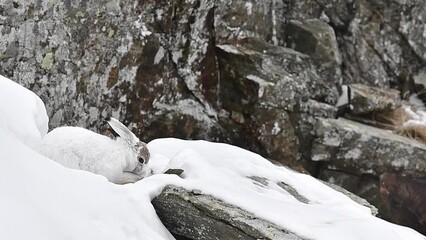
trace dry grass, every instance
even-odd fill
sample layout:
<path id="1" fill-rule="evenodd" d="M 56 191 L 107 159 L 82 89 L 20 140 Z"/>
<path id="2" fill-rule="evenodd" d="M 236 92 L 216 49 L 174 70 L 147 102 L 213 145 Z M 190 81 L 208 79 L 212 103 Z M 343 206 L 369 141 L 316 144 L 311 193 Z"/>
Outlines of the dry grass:
<path id="1" fill-rule="evenodd" d="M 426 125 L 424 124 L 404 124 L 402 131 L 402 134 L 409 137 L 413 138 L 425 144 L 426 144 Z"/>
<path id="2" fill-rule="evenodd" d="M 372 116 L 374 122 L 380 127 L 387 129 L 392 130 L 399 134 L 416 140 L 426 144 L 426 124 L 420 121 L 416 121 L 415 116 L 411 113 L 406 108 L 408 107 L 401 107 L 389 112 L 374 113 Z"/>

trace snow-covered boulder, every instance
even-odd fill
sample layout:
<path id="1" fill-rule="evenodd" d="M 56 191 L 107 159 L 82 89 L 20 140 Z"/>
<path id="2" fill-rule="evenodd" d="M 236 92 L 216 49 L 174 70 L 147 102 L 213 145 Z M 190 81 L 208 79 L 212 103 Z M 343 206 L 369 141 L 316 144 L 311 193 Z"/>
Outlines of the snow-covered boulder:
<path id="1" fill-rule="evenodd" d="M 152 160 L 154 172 L 159 173 L 169 168 L 184 170 L 183 174 L 167 184 L 182 187 L 188 191 L 173 187 L 166 188 L 153 202 L 156 207 L 160 217 L 166 225 L 174 234 L 192 239 L 214 239 L 217 232 L 221 225 L 233 234 L 240 232 L 252 237 L 243 239 L 259 238 L 260 233 L 266 239 L 284 239 L 274 234 L 282 230 L 287 232 L 286 239 L 316 239 L 320 240 L 341 239 L 390 239 L 425 240 L 426 238 L 414 230 L 387 222 L 372 215 L 372 209 L 354 202 L 350 197 L 325 185 L 313 177 L 293 171 L 283 167 L 278 167 L 258 155 L 231 145 L 201 141 L 187 141 L 176 139 L 158 139 L 147 144 L 153 156 Z M 142 181 L 147 182 L 164 178 L 164 174 L 157 174 Z M 212 210 L 220 212 L 212 214 Z M 182 235 L 186 232 L 191 234 Z"/>

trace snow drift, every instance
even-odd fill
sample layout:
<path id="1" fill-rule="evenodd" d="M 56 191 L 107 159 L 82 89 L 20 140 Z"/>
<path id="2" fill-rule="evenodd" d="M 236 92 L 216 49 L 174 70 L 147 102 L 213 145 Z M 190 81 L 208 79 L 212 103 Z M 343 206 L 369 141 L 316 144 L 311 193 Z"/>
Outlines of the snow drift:
<path id="1" fill-rule="evenodd" d="M 8 79 L 0 75 L 0 127 L 9 132 L 23 143 L 33 148 L 39 144 L 41 139 L 48 131 L 48 119 L 45 106 L 40 98 L 31 91 Z"/>

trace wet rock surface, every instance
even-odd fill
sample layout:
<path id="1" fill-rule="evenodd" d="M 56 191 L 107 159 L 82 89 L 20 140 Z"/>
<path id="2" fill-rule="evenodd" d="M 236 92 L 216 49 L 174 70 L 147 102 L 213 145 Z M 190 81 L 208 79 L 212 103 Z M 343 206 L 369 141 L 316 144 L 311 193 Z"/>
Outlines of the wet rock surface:
<path id="1" fill-rule="evenodd" d="M 231 143 L 259 153 L 270 159 L 300 170 L 304 168 L 313 175 L 337 183 L 377 204 L 381 213 L 387 211 L 379 197 L 379 178 L 381 173 L 390 172 L 404 174 L 409 177 L 424 177 L 426 171 L 423 147 L 411 140 L 395 137 L 371 127 L 342 120 L 332 120 L 337 116 L 336 101 L 340 84 L 364 84 L 358 93 L 371 91 L 370 87 L 378 87 L 372 94 L 381 100 L 376 102 L 365 99 L 355 104 L 359 114 L 374 110 L 386 110 L 393 107 L 397 97 L 389 88 L 400 90 L 403 97 L 412 92 L 422 93 L 426 59 L 426 41 L 424 33 L 426 14 L 426 2 L 420 0 L 390 1 L 377 0 L 369 1 L 362 0 L 248 1 L 235 0 L 229 1 L 186 0 L 172 1 L 80 1 L 0 0 L 0 74 L 14 80 L 31 89 L 45 101 L 50 121 L 50 128 L 65 125 L 78 125 L 100 132 L 107 131 L 103 121 L 108 115 L 120 119 L 144 141 L 170 136 L 188 139 L 202 139 Z M 342 145 L 325 140 L 328 136 L 340 138 Z M 321 135 L 316 127 L 322 125 L 325 132 Z M 361 161 L 364 157 L 372 162 Z"/>

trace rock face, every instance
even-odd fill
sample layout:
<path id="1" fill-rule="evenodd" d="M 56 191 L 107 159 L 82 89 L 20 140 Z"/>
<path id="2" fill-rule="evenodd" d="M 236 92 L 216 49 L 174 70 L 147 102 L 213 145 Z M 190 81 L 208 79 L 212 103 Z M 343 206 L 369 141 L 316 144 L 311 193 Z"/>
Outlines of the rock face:
<path id="1" fill-rule="evenodd" d="M 311 160 L 323 163 L 322 168 L 319 174 L 319 178 L 344 187 L 350 191 L 366 199 L 380 209 L 379 215 L 387 219 L 394 219 L 395 215 L 388 206 L 389 199 L 384 200 L 379 194 L 382 185 L 380 184 L 379 179 L 382 175 L 389 172 L 407 175 L 407 179 L 425 176 L 426 162 L 424 159 L 426 149 L 426 145 L 409 138 L 401 136 L 386 130 L 376 128 L 356 122 L 341 118 L 338 119 L 318 119 L 316 129 L 316 138 L 313 143 Z M 398 222 L 408 224 L 419 220 L 416 218 L 409 221 L 400 221 Z M 408 204 L 401 209 L 410 208 L 410 204 Z M 419 198 L 424 200 L 424 195 Z"/>
<path id="2" fill-rule="evenodd" d="M 203 195 L 199 193 L 189 192 L 181 188 L 172 186 L 167 186 L 160 195 L 153 199 L 153 204 L 159 217 L 172 234 L 178 239 L 245 239 L 249 240 L 253 239 L 266 239 L 299 240 L 306 239 L 261 219 L 256 218 L 253 214 L 247 212 L 239 208 L 228 204 L 208 195 Z"/>
<path id="3" fill-rule="evenodd" d="M 317 123 L 316 132 L 317 138 L 314 142 L 312 153 L 312 160 L 317 161 L 329 161 L 335 166 L 341 169 L 361 174 L 369 173 L 378 176 L 386 172 L 401 172 L 413 176 L 421 176 L 426 175 L 426 162 L 423 158 L 426 153 L 426 145 L 413 140 L 381 129 L 375 128 L 352 121 L 341 118 L 337 119 L 320 119 Z"/>
<path id="4" fill-rule="evenodd" d="M 384 160 L 395 154 L 409 160 L 407 155 L 419 154 L 421 147 L 404 145 L 398 139 L 388 139 L 385 147 L 380 137 L 374 139 L 371 146 L 365 146 L 363 134 L 374 135 L 375 130 L 359 126 L 359 131 L 345 130 L 347 122 L 339 120 L 333 123 L 342 134 L 348 133 L 355 137 L 352 146 L 347 140 L 343 149 L 321 141 L 321 136 L 315 134 L 316 128 L 336 116 L 335 104 L 338 96 L 338 87 L 343 84 L 363 84 L 381 89 L 395 88 L 405 93 L 423 88 L 426 58 L 424 27 L 426 19 L 426 2 L 421 0 L 367 1 L 363 0 L 245 1 L 237 0 L 121 1 L 113 0 L 93 1 L 77 1 L 0 0 L 0 74 L 16 81 L 38 94 L 46 102 L 51 128 L 63 125 L 79 125 L 101 132 L 105 131 L 103 120 L 108 116 L 116 117 L 125 123 L 145 142 L 158 137 L 172 136 L 188 139 L 203 139 L 231 143 L 259 153 L 268 158 L 298 169 L 303 167 L 315 176 L 339 183 L 357 181 L 355 192 L 363 196 L 373 196 L 372 200 L 379 199 L 379 175 L 385 171 L 424 175 L 424 158 L 397 164 Z M 374 150 L 380 150 L 383 158 L 359 166 L 358 156 L 372 157 Z M 345 166 L 345 172 L 335 171 L 329 164 Z M 378 108 L 361 102 L 358 109 Z M 337 158 L 325 161 L 312 161 L 326 158 L 326 154 Z M 358 142 L 366 148 L 359 152 Z M 395 146 L 405 146 L 396 151 Z M 381 145 L 384 149 L 373 149 Z M 398 95 L 392 94 L 392 100 Z"/>
<path id="5" fill-rule="evenodd" d="M 418 178 L 412 178 L 396 174 L 385 173 L 380 177 L 380 192 L 382 197 L 391 216 L 397 223 L 411 226 L 419 232 L 426 232 L 425 224 L 426 222 L 426 200 L 424 197 L 426 194 L 426 177 Z"/>
<path id="6" fill-rule="evenodd" d="M 221 76 L 223 80 L 220 84 L 221 93 L 220 97 L 222 106 L 222 112 L 228 112 L 229 116 L 221 116 L 222 122 L 230 129 L 242 129 L 230 138 L 238 145 L 248 147 L 271 158 L 293 166 L 297 166 L 299 144 L 289 115 L 307 101 L 306 94 L 311 93 L 311 98 L 327 98 L 333 92 L 323 80 L 328 73 L 323 70 L 305 55 L 290 49 L 247 38 L 238 42 L 238 45 L 224 44 L 218 46 L 218 59 Z M 239 64 L 234 65 L 235 61 Z"/>
<path id="7" fill-rule="evenodd" d="M 321 19 L 310 19 L 308 20 L 290 20 L 286 30 L 287 36 L 286 45 L 298 51 L 309 55 L 321 62 L 325 67 L 334 70 L 336 70 L 334 82 L 338 82 L 341 76 L 340 67 L 342 63 L 342 58 L 339 51 L 335 33 L 332 27 Z"/>
<path id="8" fill-rule="evenodd" d="M 400 95 L 399 91 L 388 89 L 382 89 L 368 86 L 360 84 L 351 84 L 349 86 L 351 90 L 351 114 L 358 115 L 380 112 L 388 112 L 394 110 L 401 105 Z"/>

